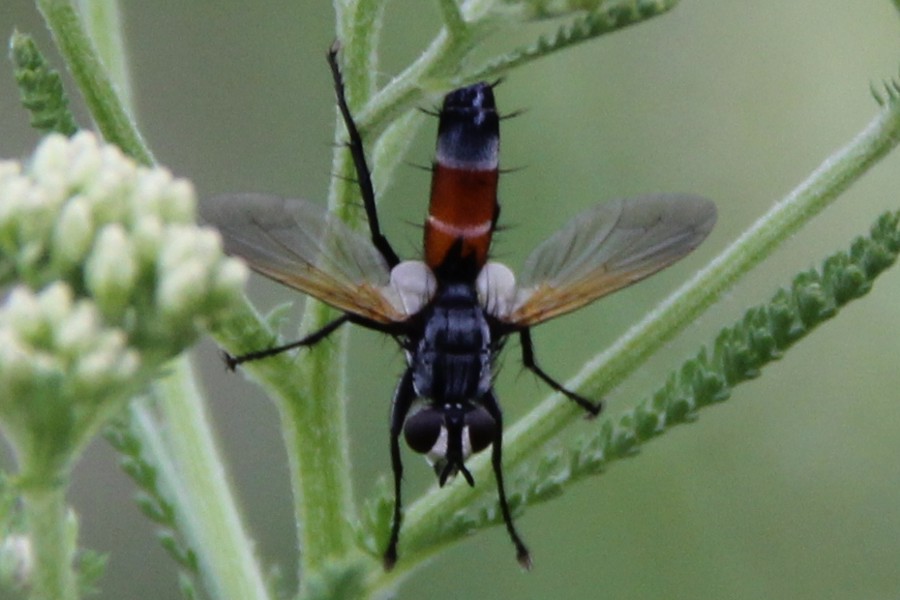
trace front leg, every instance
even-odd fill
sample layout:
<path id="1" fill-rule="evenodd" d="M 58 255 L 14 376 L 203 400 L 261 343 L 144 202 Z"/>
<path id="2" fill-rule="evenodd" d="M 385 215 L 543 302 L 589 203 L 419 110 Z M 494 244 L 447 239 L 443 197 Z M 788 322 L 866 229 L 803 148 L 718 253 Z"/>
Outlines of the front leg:
<path id="1" fill-rule="evenodd" d="M 391 570 L 397 561 L 397 547 L 402 517 L 401 485 L 403 468 L 400 450 L 399 439 L 408 413 L 412 404 L 416 398 L 411 368 L 407 368 L 399 383 L 393 400 L 390 423 L 390 446 L 393 476 L 394 480 L 394 510 L 390 538 L 383 556 L 383 562 L 385 570 Z"/>

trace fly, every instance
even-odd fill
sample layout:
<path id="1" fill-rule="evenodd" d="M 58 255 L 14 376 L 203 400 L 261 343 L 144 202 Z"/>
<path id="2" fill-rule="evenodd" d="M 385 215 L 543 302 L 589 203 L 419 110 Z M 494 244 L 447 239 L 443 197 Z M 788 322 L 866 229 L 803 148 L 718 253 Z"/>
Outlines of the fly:
<path id="1" fill-rule="evenodd" d="M 400 438 L 431 462 L 441 486 L 458 473 L 472 486 L 475 482 L 465 463 L 468 457 L 490 447 L 501 513 L 521 566 L 531 568 L 530 553 L 514 525 L 505 491 L 502 466 L 503 417 L 493 385 L 494 363 L 508 335 L 519 335 L 523 365 L 556 391 L 578 404 L 590 415 L 598 415 L 602 405 L 566 388 L 538 366 L 531 337 L 531 327 L 580 307 L 657 272 L 688 254 L 704 240 L 716 221 L 716 208 L 710 200 L 688 195 L 656 195 L 614 201 L 590 207 L 531 252 L 517 278 L 507 266 L 487 259 L 498 218 L 499 124 L 492 84 L 482 82 L 452 91 L 442 100 L 429 208 L 424 235 L 424 260 L 401 261 L 379 226 L 371 177 L 360 135 L 347 105 L 336 46 L 327 55 L 368 222 L 369 237 L 348 228 L 316 203 L 261 194 L 232 194 L 204 200 L 200 205 L 201 218 L 220 229 L 226 251 L 244 259 L 254 271 L 326 302 L 344 314 L 299 341 L 227 359 L 230 367 L 319 342 L 348 321 L 392 336 L 405 352 L 407 364 L 394 394 L 390 419 L 390 451 L 395 497 L 391 531 L 383 557 L 386 570 L 395 565 L 402 515 Z"/>

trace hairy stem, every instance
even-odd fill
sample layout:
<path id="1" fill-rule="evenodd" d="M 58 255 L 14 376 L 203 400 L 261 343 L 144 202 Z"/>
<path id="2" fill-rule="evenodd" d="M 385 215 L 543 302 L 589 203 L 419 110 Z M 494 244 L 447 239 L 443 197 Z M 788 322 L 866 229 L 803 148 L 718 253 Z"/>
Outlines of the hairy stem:
<path id="1" fill-rule="evenodd" d="M 77 580 L 74 568 L 74 545 L 68 534 L 67 513 L 65 498 L 66 485 L 61 484 L 68 477 L 60 477 L 60 483 L 56 485 L 44 485 L 26 486 L 22 495 L 24 509 L 33 547 L 33 554 L 35 567 L 30 596 L 33 600 L 74 600 L 78 597 Z"/>
<path id="2" fill-rule="evenodd" d="M 97 51 L 124 106 L 129 113 L 133 112 L 132 87 L 128 65 L 128 53 L 122 37 L 121 13 L 118 2 L 114 0 L 78 0 L 79 12 L 82 16 L 86 30 Z"/>
<path id="3" fill-rule="evenodd" d="M 90 111 L 104 137 L 109 141 L 117 144 L 126 153 L 142 164 L 151 165 L 154 161 L 133 120 L 121 101 L 97 51 L 87 33 L 77 12 L 69 0 L 37 0 L 37 4 L 53 36 L 55 41 L 83 95 Z"/>
<path id="4" fill-rule="evenodd" d="M 268 595 L 263 576 L 253 552 L 254 545 L 245 530 L 234 498 L 229 487 L 222 457 L 217 448 L 191 365 L 186 358 L 178 358 L 171 364 L 169 373 L 155 384 L 155 395 L 166 424 L 164 444 L 156 447 L 155 455 L 170 466 L 161 470 L 170 484 L 175 484 L 179 523 L 197 554 L 204 578 L 214 597 L 266 600 Z M 148 441 L 157 427 L 151 419 L 142 419 L 143 438 Z"/>

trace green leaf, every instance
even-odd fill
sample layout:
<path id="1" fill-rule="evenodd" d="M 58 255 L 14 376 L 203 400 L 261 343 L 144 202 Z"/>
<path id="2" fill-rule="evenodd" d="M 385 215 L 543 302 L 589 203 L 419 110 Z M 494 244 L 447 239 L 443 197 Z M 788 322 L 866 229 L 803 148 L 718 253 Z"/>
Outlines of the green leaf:
<path id="1" fill-rule="evenodd" d="M 70 137 L 79 129 L 68 107 L 69 100 L 65 92 L 59 73 L 49 65 L 31 36 L 14 31 L 10 39 L 10 57 L 14 66 L 14 76 L 19 87 L 21 103 L 31 114 L 31 126 L 45 133 L 56 132 Z"/>

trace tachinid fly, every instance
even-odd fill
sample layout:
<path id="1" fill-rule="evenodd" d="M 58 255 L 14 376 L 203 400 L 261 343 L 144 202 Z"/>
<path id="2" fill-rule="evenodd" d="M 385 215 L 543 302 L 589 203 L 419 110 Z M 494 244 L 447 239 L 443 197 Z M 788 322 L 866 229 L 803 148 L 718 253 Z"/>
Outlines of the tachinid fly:
<path id="1" fill-rule="evenodd" d="M 229 359 L 230 366 L 317 343 L 346 321 L 391 335 L 405 351 L 407 363 L 394 396 L 390 420 L 390 447 L 395 499 L 391 533 L 383 557 L 388 570 L 395 564 L 402 515 L 401 488 L 402 466 L 399 439 L 402 433 L 411 449 L 430 458 L 441 485 L 458 473 L 472 486 L 474 481 L 464 462 L 470 455 L 490 447 L 501 512 L 520 564 L 530 568 L 530 554 L 513 523 L 504 488 L 502 465 L 502 413 L 492 385 L 494 362 L 508 335 L 519 334 L 524 367 L 594 416 L 602 406 L 566 389 L 537 365 L 529 328 L 552 318 L 565 314 L 650 275 L 682 258 L 701 243 L 716 222 L 716 207 L 707 199 L 683 195 L 658 195 L 612 201 L 589 208 L 533 250 L 516 277 L 507 266 L 487 260 L 498 217 L 499 120 L 491 84 L 479 83 L 449 92 L 441 106 L 429 212 L 424 229 L 424 260 L 401 261 L 379 228 L 372 183 L 360 135 L 346 103 L 335 47 L 329 54 L 339 106 L 345 122 L 369 227 L 368 238 L 350 229 L 313 202 L 258 194 L 232 194 L 201 201 L 201 218 L 220 229 L 226 251 L 243 258 L 255 271 L 343 310 L 345 314 L 298 342 Z"/>

